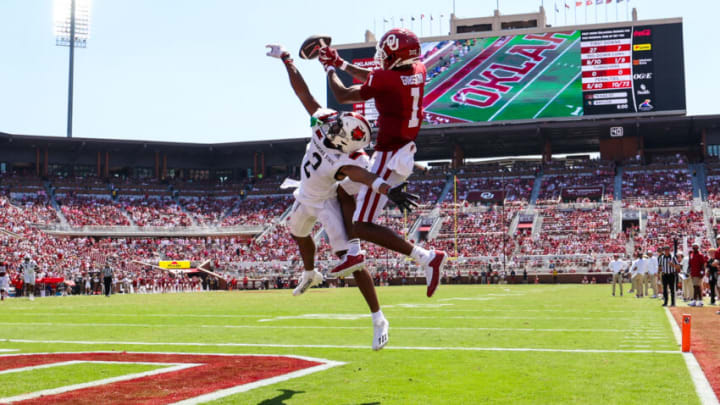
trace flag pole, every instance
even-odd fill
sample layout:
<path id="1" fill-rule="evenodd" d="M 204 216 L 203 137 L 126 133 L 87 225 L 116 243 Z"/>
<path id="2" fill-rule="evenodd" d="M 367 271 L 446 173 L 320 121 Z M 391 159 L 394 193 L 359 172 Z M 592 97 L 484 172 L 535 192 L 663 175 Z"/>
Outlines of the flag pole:
<path id="1" fill-rule="evenodd" d="M 628 21 L 630 20 L 629 5 L 630 0 L 626 0 L 626 18 Z"/>
<path id="2" fill-rule="evenodd" d="M 598 14 L 597 3 L 596 1 L 594 5 L 595 13 L 595 22 L 597 25 L 598 21 Z"/>
<path id="3" fill-rule="evenodd" d="M 577 25 L 577 0 L 576 0 L 574 6 L 574 25 Z"/>

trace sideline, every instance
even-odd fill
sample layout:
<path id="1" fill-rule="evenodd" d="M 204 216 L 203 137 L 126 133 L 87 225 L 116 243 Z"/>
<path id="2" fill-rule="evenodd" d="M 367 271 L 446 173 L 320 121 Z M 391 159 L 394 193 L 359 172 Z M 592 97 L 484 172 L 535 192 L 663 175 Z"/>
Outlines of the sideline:
<path id="1" fill-rule="evenodd" d="M 719 405 L 718 398 L 717 398 L 704 373 L 692 352 L 688 353 L 682 353 L 681 351 L 700 401 L 704 405 Z M 668 307 L 664 307 L 667 317 L 678 345 L 681 345 L 681 331 Z"/>

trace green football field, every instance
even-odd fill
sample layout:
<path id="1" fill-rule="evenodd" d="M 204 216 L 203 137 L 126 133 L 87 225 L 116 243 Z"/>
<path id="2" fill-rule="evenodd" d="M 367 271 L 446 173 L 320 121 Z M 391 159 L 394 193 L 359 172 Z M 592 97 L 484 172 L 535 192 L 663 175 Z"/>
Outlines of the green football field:
<path id="1" fill-rule="evenodd" d="M 377 290 L 391 327 L 389 345 L 380 352 L 371 351 L 372 328 L 364 302 L 356 288 L 314 289 L 297 298 L 290 291 L 193 293 L 174 294 L 59 297 L 34 300 L 13 299 L 0 303 L 0 396 L 0 404 L 8 397 L 138 373 L 157 371 L 161 365 L 132 363 L 88 362 L 2 373 L 3 365 L 16 355 L 28 353 L 105 351 L 287 355 L 305 356 L 330 362 L 327 368 L 294 378 L 287 378 L 218 399 L 213 403 L 265 404 L 550 404 L 601 404 L 700 403 L 664 310 L 657 300 L 610 296 L 610 287 L 602 285 L 441 286 L 433 299 L 426 298 L 424 287 L 384 287 Z"/>
<path id="2" fill-rule="evenodd" d="M 495 52 L 476 67 L 468 75 L 463 75 L 463 67 L 497 41 L 498 36 L 477 41 L 468 54 L 441 74 L 433 78 L 425 87 L 426 112 L 470 122 L 479 122 L 579 116 L 583 115 L 581 74 L 580 63 L 580 31 L 567 34 L 554 34 L 566 40 L 554 50 L 544 51 L 545 59 L 539 63 L 518 82 L 502 82 L 512 88 L 505 93 L 498 92 L 500 99 L 491 106 L 480 107 L 467 102 L 461 102 L 452 98 L 464 88 L 473 87 L 469 85 L 472 80 L 487 80 L 480 75 L 494 63 L 498 63 L 518 69 L 531 59 L 521 55 L 506 53 L 515 45 L 542 45 L 548 43 L 520 36 L 514 36 Z M 441 85 L 447 87 L 439 96 L 435 94 L 428 102 L 428 94 Z M 496 75 L 507 76 L 509 72 L 495 69 Z M 466 98 L 480 100 L 483 98 L 469 93 Z"/>

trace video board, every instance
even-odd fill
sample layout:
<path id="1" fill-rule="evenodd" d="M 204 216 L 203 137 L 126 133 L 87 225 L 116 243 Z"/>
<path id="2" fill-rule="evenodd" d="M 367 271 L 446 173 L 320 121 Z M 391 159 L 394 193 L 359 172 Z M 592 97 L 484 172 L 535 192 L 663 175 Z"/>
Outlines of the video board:
<path id="1" fill-rule="evenodd" d="M 490 122 L 658 113 L 678 114 L 685 112 L 685 96 L 682 23 L 661 24 L 538 33 L 430 42 L 422 42 L 422 57 L 428 72 L 423 103 L 425 112 L 423 125 L 444 124 L 466 124 Z M 375 68 L 374 46 L 338 50 L 345 60 L 367 68 Z M 366 114 L 371 121 L 377 117 L 373 100 L 349 106 L 338 105 L 328 88 L 328 107 L 336 109 L 353 110 Z M 358 83 L 344 73 L 340 72 L 345 83 Z"/>

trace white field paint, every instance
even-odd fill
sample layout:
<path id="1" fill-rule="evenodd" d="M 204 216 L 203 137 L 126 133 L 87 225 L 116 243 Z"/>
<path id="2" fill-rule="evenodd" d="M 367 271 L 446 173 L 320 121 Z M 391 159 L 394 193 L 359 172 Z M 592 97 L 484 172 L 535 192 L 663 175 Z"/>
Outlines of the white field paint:
<path id="1" fill-rule="evenodd" d="M 433 309 L 442 308 L 447 306 L 451 306 L 455 305 L 450 303 L 442 304 L 423 304 L 417 303 L 419 304 L 409 303 L 403 303 L 397 304 L 386 305 L 382 307 L 383 310 L 389 308 L 417 309 Z"/>
<path id="2" fill-rule="evenodd" d="M 705 375 L 695 357 L 692 353 L 683 353 L 681 352 L 684 359 L 699 398 L 701 403 L 704 405 L 719 405 L 718 399 Z M 681 332 L 674 318 L 668 308 L 664 307 L 669 322 L 678 345 L 681 345 Z"/>
<path id="3" fill-rule="evenodd" d="M 369 313 L 365 314 L 305 314 L 290 316 L 279 316 L 271 318 L 258 320 L 258 322 L 268 322 L 280 320 L 294 320 L 299 319 L 322 320 L 357 320 L 372 317 Z"/>
<path id="4" fill-rule="evenodd" d="M 370 328 L 370 326 L 320 326 L 306 325 L 302 326 L 286 325 L 198 325 L 143 324 L 123 323 L 72 323 L 64 322 L 60 323 L 42 322 L 0 322 L 0 325 L 25 326 L 79 327 L 128 327 L 151 328 L 161 327 L 166 328 L 211 328 L 244 329 L 333 329 L 362 330 Z M 502 331 L 525 332 L 576 332 L 583 333 L 594 332 L 617 333 L 628 334 L 628 329 L 572 328 L 524 328 L 502 327 L 417 327 L 411 326 L 401 327 L 392 327 L 392 330 L 445 331 L 454 330 L 463 331 Z M 649 331 L 645 333 L 630 333 L 625 339 L 630 340 L 653 339 L 665 339 L 665 335 L 660 335 L 653 331 Z"/>
<path id="5" fill-rule="evenodd" d="M 0 338 L 0 342 L 25 343 L 66 344 L 91 345 L 128 345 L 151 346 L 175 346 L 198 347 L 249 347 L 272 348 L 298 348 L 345 349 L 354 349 L 369 350 L 369 346 L 351 345 L 323 345 L 281 344 L 255 343 L 236 343 L 232 342 L 224 343 L 192 342 L 150 342 L 128 341 L 86 341 L 52 340 L 8 339 Z M 444 347 L 430 346 L 386 346 L 383 350 L 406 350 L 429 351 L 484 351 L 507 352 L 546 352 L 569 353 L 609 353 L 632 354 L 681 354 L 676 350 L 625 350 L 591 349 L 562 349 L 552 348 L 478 347 L 460 347 L 448 346 Z"/>

